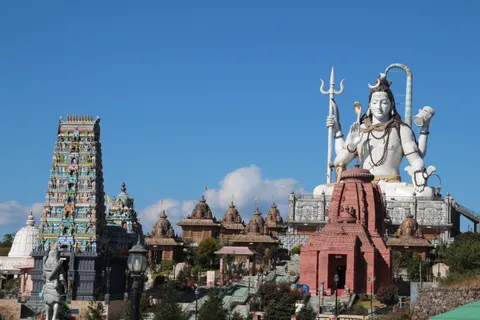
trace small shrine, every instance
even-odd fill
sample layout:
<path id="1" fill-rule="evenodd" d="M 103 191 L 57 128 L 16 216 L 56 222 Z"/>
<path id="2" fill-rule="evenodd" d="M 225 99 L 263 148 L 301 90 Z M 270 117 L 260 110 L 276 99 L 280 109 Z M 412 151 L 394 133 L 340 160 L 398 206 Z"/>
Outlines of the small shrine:
<path id="1" fill-rule="evenodd" d="M 386 244 L 390 248 L 397 251 L 409 253 L 416 253 L 420 255 L 424 261 L 425 261 L 429 252 L 433 247 L 432 245 L 424 236 L 421 229 L 415 219 L 413 215 L 409 214 L 397 230 L 394 236 L 389 238 Z"/>
<path id="2" fill-rule="evenodd" d="M 148 254 L 149 262 L 155 264 L 159 264 L 163 261 L 168 260 L 178 260 L 182 252 L 182 248 L 181 243 L 178 242 L 171 224 L 166 214 L 164 209 L 162 213 L 152 229 L 151 234 L 145 237 L 145 242 L 148 247 Z"/>
<path id="3" fill-rule="evenodd" d="M 197 244 L 207 238 L 218 238 L 220 231 L 220 223 L 218 223 L 213 215 L 211 210 L 206 201 L 204 196 L 202 194 L 202 197 L 197 204 L 190 215 L 186 218 L 180 221 L 177 225 L 182 228 L 182 241 L 192 241 Z"/>
<path id="4" fill-rule="evenodd" d="M 279 242 L 278 240 L 273 238 L 269 232 L 261 213 L 258 207 L 249 222 L 245 228 L 243 233 L 235 236 L 229 240 L 233 245 L 248 246 L 254 246 L 262 244 L 268 247 L 273 245 Z"/>
<path id="5" fill-rule="evenodd" d="M 311 235 L 301 250 L 300 261 L 300 283 L 310 286 L 310 292 L 317 294 L 324 283 L 324 290 L 321 294 L 332 294 L 335 289 L 346 291 L 371 293 L 376 291 L 380 286 L 389 284 L 391 280 L 390 268 L 391 260 L 390 250 L 386 245 L 382 236 L 386 229 L 385 220 L 387 216 L 383 203 L 380 188 L 377 184 L 371 184 L 374 177 L 368 170 L 356 167 L 343 172 L 340 178 L 340 182 L 334 185 L 327 223 L 324 228 Z M 335 276 L 339 276 L 337 287 L 334 281 Z"/>
<path id="6" fill-rule="evenodd" d="M 281 216 L 280 212 L 274 201 L 265 218 L 265 224 L 269 233 L 276 237 L 280 235 L 284 235 L 286 231 L 286 227 Z"/>
<path id="7" fill-rule="evenodd" d="M 239 213 L 232 201 L 223 218 L 221 224 L 221 230 L 220 239 L 230 239 L 236 235 L 242 233 L 245 227 L 245 226 Z"/>
<path id="8" fill-rule="evenodd" d="M 35 225 L 35 220 L 33 214 L 31 213 L 27 218 L 26 225 L 16 232 L 12 245 L 8 254 L 8 256 L 0 256 L 0 289 L 3 289 L 3 280 L 9 280 L 18 277 L 20 278 L 20 289 L 19 294 L 25 297 L 30 295 L 33 286 L 31 275 L 34 264 L 34 260 L 30 255 L 38 242 L 38 229 Z"/>
<path id="9" fill-rule="evenodd" d="M 117 196 L 112 199 L 112 204 L 106 216 L 107 228 L 108 235 L 109 237 L 110 251 L 118 255 L 127 256 L 128 254 L 128 250 L 136 243 L 139 234 L 142 235 L 142 228 L 138 220 L 137 215 L 134 209 L 134 198 L 132 198 L 127 194 L 127 190 L 125 182 L 122 182 L 121 191 Z"/>

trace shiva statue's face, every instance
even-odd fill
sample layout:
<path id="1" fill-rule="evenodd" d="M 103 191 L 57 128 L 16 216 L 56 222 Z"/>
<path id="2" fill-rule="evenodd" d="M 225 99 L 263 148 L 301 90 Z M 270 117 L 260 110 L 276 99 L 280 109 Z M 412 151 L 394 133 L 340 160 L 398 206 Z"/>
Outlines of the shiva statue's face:
<path id="1" fill-rule="evenodd" d="M 376 92 L 372 94 L 371 99 L 369 106 L 371 112 L 374 118 L 382 122 L 389 120 L 389 116 L 391 112 L 392 108 L 392 104 L 387 93 L 385 92 Z"/>

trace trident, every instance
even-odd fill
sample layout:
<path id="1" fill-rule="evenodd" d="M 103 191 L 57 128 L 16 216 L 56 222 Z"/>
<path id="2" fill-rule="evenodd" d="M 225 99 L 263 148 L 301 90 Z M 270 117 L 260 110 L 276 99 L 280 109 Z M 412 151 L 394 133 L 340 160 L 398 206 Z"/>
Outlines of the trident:
<path id="1" fill-rule="evenodd" d="M 341 80 L 340 85 L 340 90 L 338 91 L 335 90 L 335 82 L 334 67 L 332 67 L 330 79 L 330 87 L 328 91 L 324 91 L 324 82 L 321 78 L 320 81 L 321 81 L 320 92 L 325 95 L 329 94 L 329 116 L 332 116 L 335 108 L 336 112 L 336 105 L 334 99 L 334 95 L 339 95 L 343 93 L 344 89 L 343 83 L 345 79 Z M 331 165 L 332 159 L 332 127 L 328 127 L 328 139 L 327 172 L 327 183 L 331 183 L 331 177 L 332 169 Z M 335 113 L 338 114 L 338 112 Z"/>

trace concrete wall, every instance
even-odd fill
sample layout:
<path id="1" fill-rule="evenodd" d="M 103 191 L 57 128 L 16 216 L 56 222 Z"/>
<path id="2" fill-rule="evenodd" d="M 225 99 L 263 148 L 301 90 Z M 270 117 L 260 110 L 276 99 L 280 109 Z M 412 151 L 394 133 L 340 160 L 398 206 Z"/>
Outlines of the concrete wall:
<path id="1" fill-rule="evenodd" d="M 434 288 L 420 289 L 417 302 L 413 307 L 414 315 L 412 319 L 417 320 L 425 320 L 435 315 L 450 311 L 466 304 L 480 300 L 480 287 L 458 288 L 444 287 Z"/>

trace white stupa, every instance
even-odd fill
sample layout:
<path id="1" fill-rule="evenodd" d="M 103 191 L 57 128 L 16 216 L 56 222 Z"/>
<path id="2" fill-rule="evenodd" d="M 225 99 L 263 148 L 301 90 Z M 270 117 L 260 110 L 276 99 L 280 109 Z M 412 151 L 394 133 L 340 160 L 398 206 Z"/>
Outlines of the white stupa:
<path id="1" fill-rule="evenodd" d="M 33 250 L 35 243 L 39 230 L 34 226 L 35 222 L 34 217 L 31 212 L 26 221 L 26 226 L 17 231 L 12 246 L 8 255 L 8 257 L 23 258 L 28 258 Z"/>

